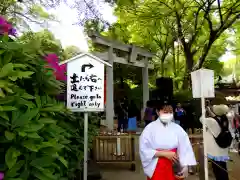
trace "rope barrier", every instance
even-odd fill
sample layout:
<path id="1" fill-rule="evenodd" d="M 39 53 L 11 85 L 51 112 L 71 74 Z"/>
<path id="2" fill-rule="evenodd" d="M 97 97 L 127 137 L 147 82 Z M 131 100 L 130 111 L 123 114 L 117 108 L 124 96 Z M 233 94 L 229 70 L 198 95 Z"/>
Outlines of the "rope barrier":
<path id="1" fill-rule="evenodd" d="M 207 157 L 208 159 L 209 160 L 214 164 L 219 167 L 219 168 L 229 174 L 227 175 L 231 178 L 233 179 L 231 180 L 237 180 L 235 176 L 234 178 L 233 174 L 232 176 L 230 172 L 232 171 L 228 171 L 223 168 L 216 163 L 211 159 Z"/>
<path id="2" fill-rule="evenodd" d="M 204 158 L 206 158 L 218 167 L 222 170 L 226 172 L 227 174 L 228 172 L 229 177 L 233 179 L 231 180 L 239 180 L 237 178 L 232 175 L 231 174 L 232 171 L 227 171 L 227 170 L 223 168 L 211 159 L 207 157 Z M 196 142 L 198 143 L 193 143 L 192 146 L 194 146 L 199 145 L 204 143 L 202 142 Z"/>

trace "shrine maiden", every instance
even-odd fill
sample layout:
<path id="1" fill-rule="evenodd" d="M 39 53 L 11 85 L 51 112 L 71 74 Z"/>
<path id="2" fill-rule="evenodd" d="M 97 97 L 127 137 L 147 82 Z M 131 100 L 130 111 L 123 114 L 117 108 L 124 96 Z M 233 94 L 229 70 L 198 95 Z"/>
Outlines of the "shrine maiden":
<path id="1" fill-rule="evenodd" d="M 171 106 L 166 104 L 163 104 L 156 108 L 158 116 L 159 116 L 157 120 L 149 124 L 143 131 L 140 137 L 139 146 L 140 144 L 140 156 L 144 172 L 147 176 L 149 180 L 174 180 L 178 177 L 185 178 L 188 174 L 188 166 L 192 166 L 196 165 L 196 162 L 192 147 L 187 134 L 179 125 L 173 122 L 173 110 Z M 179 171 L 178 175 L 174 174 L 173 164 L 178 162 L 179 166 Z"/>

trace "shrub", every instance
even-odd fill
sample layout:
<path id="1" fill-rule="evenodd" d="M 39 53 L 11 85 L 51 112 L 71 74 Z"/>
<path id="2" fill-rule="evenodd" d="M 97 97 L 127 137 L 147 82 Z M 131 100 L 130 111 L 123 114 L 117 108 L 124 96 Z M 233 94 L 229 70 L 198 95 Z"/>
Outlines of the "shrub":
<path id="1" fill-rule="evenodd" d="M 5 158 L 1 157 L 2 171 L 5 171 L 5 179 L 17 178 L 20 179 L 60 179 L 68 167 L 68 163 L 61 154 L 69 142 L 70 134 L 58 124 L 57 115 L 67 111 L 62 103 L 57 102 L 53 96 L 59 93 L 62 84 L 54 78 L 52 71 L 49 69 L 47 73 L 44 67 L 44 62 L 40 56 L 32 49 L 28 46 L 19 44 L 13 41 L 9 41 L 8 36 L 2 36 L 0 40 L 1 63 L 0 64 L 0 86 L 1 90 L 0 97 L 0 113 L 1 153 L 5 154 Z"/>
<path id="2" fill-rule="evenodd" d="M 0 158 L 0 171 L 5 172 L 5 180 L 25 180 L 29 179 L 52 180 L 74 179 L 75 175 L 83 156 L 83 122 L 82 118 L 74 115 L 65 108 L 64 103 L 58 102 L 55 97 L 61 92 L 64 84 L 56 79 L 54 70 L 51 68 L 46 68 L 47 62 L 43 60 L 44 54 L 35 46 L 28 44 L 22 44 L 16 41 L 11 40 L 7 35 L 0 37 L 0 148 L 2 156 Z M 95 135 L 96 129 L 94 123 L 89 128 L 92 135 Z M 90 141 L 93 136 L 89 136 Z"/>

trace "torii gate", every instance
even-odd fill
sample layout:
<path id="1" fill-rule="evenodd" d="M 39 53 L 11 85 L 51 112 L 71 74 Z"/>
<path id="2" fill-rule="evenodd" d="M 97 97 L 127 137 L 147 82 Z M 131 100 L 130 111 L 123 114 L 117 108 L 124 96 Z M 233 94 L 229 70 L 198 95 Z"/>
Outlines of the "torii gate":
<path id="1" fill-rule="evenodd" d="M 152 69 L 154 68 L 153 64 L 149 64 L 149 60 L 155 55 L 139 47 L 131 45 L 123 44 L 119 42 L 113 41 L 106 38 L 97 33 L 92 32 L 88 32 L 89 39 L 90 37 L 91 39 L 93 44 L 97 45 L 101 45 L 107 47 L 108 51 L 104 52 L 93 52 L 93 54 L 101 59 L 106 61 L 113 66 L 113 63 L 118 63 L 135 66 L 136 67 L 141 67 L 142 69 L 143 94 L 143 108 L 145 108 L 146 104 L 146 103 L 149 99 L 148 73 L 148 69 Z M 107 125 L 109 130 L 112 130 L 114 125 L 114 91 L 113 72 L 113 68 L 111 68 L 107 67 L 106 74 L 106 82 L 107 80 L 106 87 L 106 117 Z M 113 51 L 114 49 L 126 52 L 130 55 L 127 57 L 118 57 Z M 144 57 L 143 60 L 139 61 L 138 62 L 137 58 L 140 54 L 141 57 Z"/>

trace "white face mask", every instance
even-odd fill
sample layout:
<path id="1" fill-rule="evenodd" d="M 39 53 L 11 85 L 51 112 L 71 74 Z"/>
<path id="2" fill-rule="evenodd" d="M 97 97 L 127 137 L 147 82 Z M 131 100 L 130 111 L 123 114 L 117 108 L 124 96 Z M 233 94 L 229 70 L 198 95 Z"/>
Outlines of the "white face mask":
<path id="1" fill-rule="evenodd" d="M 168 123 L 172 121 L 173 119 L 173 114 L 171 113 L 166 113 L 161 115 L 160 114 L 159 119 L 164 123 Z"/>

